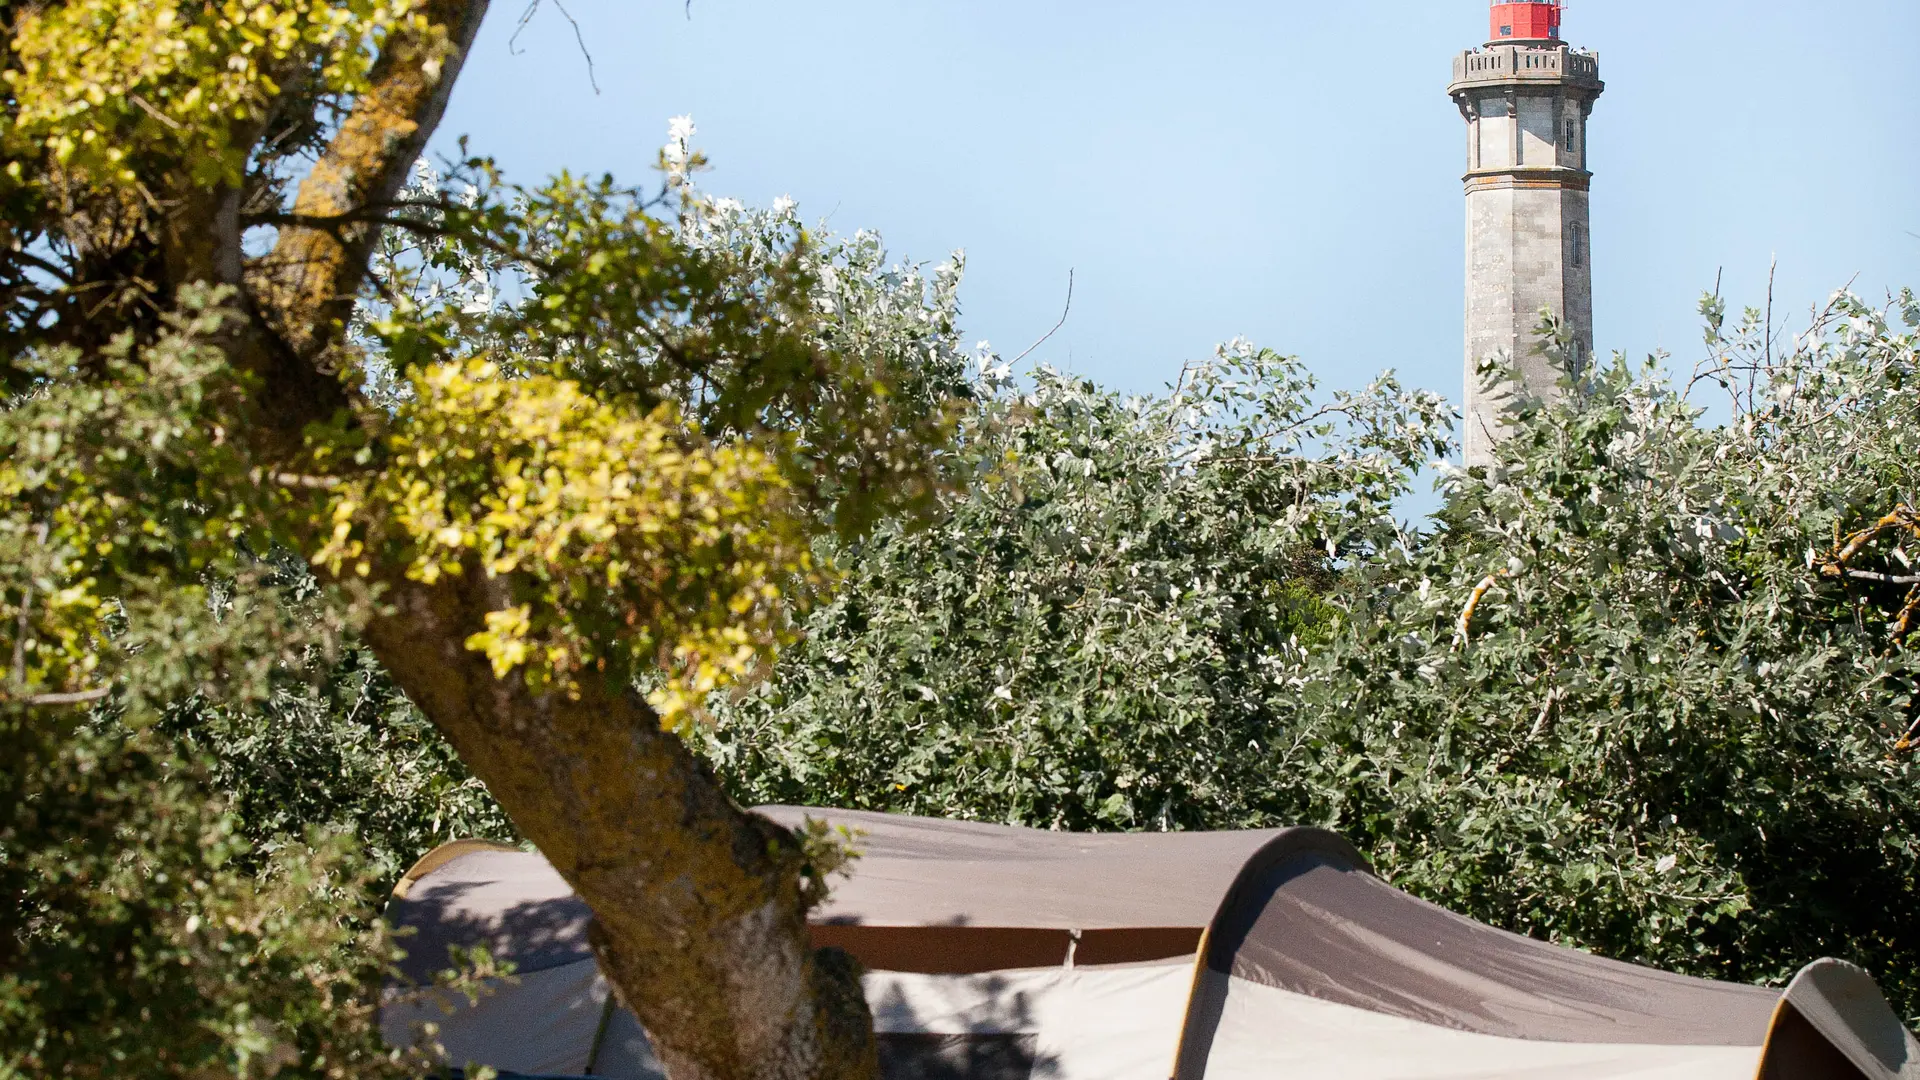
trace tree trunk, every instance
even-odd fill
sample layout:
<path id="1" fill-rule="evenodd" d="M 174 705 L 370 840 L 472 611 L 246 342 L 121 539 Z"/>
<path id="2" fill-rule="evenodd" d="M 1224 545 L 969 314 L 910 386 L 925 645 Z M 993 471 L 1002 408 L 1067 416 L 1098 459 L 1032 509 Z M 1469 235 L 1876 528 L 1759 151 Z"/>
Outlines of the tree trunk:
<path id="1" fill-rule="evenodd" d="M 531 695 L 517 678 L 495 679 L 486 658 L 462 644 L 491 605 L 489 583 L 475 576 L 430 587 L 405 581 L 386 597 L 392 608 L 369 627 L 368 638 L 385 667 L 450 740 L 522 830 L 596 913 L 595 946 L 603 969 L 646 1026 L 674 1080 L 811 1080 L 871 1078 L 877 1070 L 869 1013 L 851 962 L 841 953 L 811 949 L 799 892 L 802 851 L 790 832 L 731 803 L 708 770 L 632 691 L 616 694 L 588 685 L 579 700 Z"/>

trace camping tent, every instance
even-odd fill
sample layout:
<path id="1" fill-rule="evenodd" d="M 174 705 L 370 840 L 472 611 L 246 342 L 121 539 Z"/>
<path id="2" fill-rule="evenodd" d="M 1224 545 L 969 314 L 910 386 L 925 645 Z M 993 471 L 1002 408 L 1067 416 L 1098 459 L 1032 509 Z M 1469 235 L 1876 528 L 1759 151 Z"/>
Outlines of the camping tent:
<path id="1" fill-rule="evenodd" d="M 816 943 L 844 947 L 861 961 L 888 1078 L 1164 1080 L 1567 1078 L 1610 1080 L 1920 1080 L 1920 1049 L 1865 972 L 1835 960 L 1815 962 L 1782 990 L 1698 980 L 1595 957 L 1483 926 L 1391 888 L 1343 840 L 1323 830 L 1088 835 L 867 813 L 771 807 L 760 811 L 789 826 L 811 816 L 858 830 L 862 856 L 812 921 Z M 404 976 L 424 986 L 454 946 L 484 945 L 518 971 L 476 1002 L 401 985 L 389 988 L 381 1019 L 388 1039 L 404 1044 L 433 1021 L 451 1059 L 526 1074 L 651 1079 L 660 1071 L 636 1019 L 613 1001 L 587 946 L 588 909 L 539 855 L 472 841 L 446 845 L 424 858 L 396 888 L 390 918 L 413 931 Z"/>

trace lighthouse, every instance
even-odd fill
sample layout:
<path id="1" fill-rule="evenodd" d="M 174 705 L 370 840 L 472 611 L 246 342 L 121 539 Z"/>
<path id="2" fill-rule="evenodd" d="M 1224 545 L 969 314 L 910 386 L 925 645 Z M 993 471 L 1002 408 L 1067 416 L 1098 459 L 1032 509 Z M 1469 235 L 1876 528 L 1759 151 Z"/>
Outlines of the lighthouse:
<path id="1" fill-rule="evenodd" d="M 1563 4 L 1556 2 L 1491 3 L 1489 41 L 1456 57 L 1449 92 L 1467 123 L 1465 344 L 1466 350 L 1465 458 L 1469 466 L 1490 464 L 1506 403 L 1520 388 L 1545 399 L 1554 395 L 1561 374 L 1540 351 L 1536 331 L 1543 309 L 1557 315 L 1571 335 L 1570 363 L 1589 363 L 1593 348 L 1589 198 L 1588 118 L 1603 88 L 1596 54 L 1570 48 L 1561 38 Z M 1483 390 L 1475 369 L 1487 358 L 1513 365 L 1517 380 Z"/>

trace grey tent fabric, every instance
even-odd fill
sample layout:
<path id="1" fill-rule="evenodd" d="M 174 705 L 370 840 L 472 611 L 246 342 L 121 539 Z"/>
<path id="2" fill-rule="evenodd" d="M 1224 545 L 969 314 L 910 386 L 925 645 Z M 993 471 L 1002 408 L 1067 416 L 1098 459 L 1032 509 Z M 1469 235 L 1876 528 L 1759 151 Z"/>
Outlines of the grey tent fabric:
<path id="1" fill-rule="evenodd" d="M 591 960 L 517 973 L 511 981 L 497 981 L 478 1002 L 469 1003 L 464 995 L 445 990 L 389 991 L 380 1016 L 383 1036 L 395 1045 L 411 1045 L 434 1024 L 438 1041 L 450 1050 L 453 1065 L 482 1064 L 528 1076 L 628 1075 L 628 1080 L 655 1080 L 645 1073 L 614 1074 L 597 1067 L 594 1050 L 596 1037 L 607 1014 L 608 988 L 595 963 Z"/>
<path id="2" fill-rule="evenodd" d="M 888 1080 L 1316 1080 L 1920 1080 L 1920 1049 L 1864 972 L 1835 960 L 1812 964 L 1784 991 L 1689 978 L 1587 955 L 1482 925 L 1391 888 L 1338 836 L 1313 828 L 1224 833 L 1087 835 L 856 812 L 775 807 L 760 811 L 791 827 L 809 816 L 855 830 L 862 855 L 812 920 L 816 944 L 843 946 L 861 960 Z M 634 1016 L 613 1002 L 587 947 L 588 910 L 540 855 L 469 841 L 432 852 L 398 886 L 388 916 L 409 933 L 402 982 L 388 989 L 382 1029 L 398 1044 L 436 1024 L 449 1058 L 530 1073 L 658 1080 L 658 1065 Z M 449 947 L 483 945 L 520 972 L 475 1004 L 414 988 L 447 964 Z"/>
<path id="3" fill-rule="evenodd" d="M 1251 880 L 1257 895 L 1237 901 L 1209 939 L 1208 968 L 1325 1000 L 1456 1029 L 1509 1037 L 1575 1042 L 1761 1045 L 1768 1029 L 1779 991 L 1694 979 L 1592 956 L 1486 926 L 1399 892 L 1359 866 L 1322 852 L 1293 850 Z"/>
<path id="4" fill-rule="evenodd" d="M 1192 954 L 1224 893 L 1248 858 L 1279 834 L 1279 830 L 1168 834 L 1079 834 L 851 811 L 766 807 L 758 811 L 791 828 L 811 817 L 854 830 L 861 855 L 850 878 L 837 882 L 829 902 L 813 916 L 816 943 L 844 947 L 871 968 L 949 973 L 1040 966 L 1062 962 L 1071 948 L 1080 964 L 1137 962 Z M 485 945 L 496 958 L 530 971 L 591 958 L 585 934 L 591 914 L 557 872 L 541 857 L 496 845 L 471 845 L 437 852 L 431 864 L 411 872 L 388 917 L 407 933 L 404 975 L 420 982 L 446 966 L 449 945 Z"/>
<path id="5" fill-rule="evenodd" d="M 1394 889 L 1374 875 L 1362 856 L 1328 833 L 1286 832 L 1247 862 L 1210 926 L 1183 1032 L 1175 1076 L 1181 1080 L 1237 1080 L 1270 1067 L 1291 1076 L 1453 1076 L 1442 1063 L 1422 1072 L 1417 1059 L 1467 1055 L 1506 1071 L 1472 1075 L 1737 1076 L 1781 1080 L 1864 1077 L 1870 1080 L 1920 1080 L 1920 1049 L 1863 971 L 1835 961 L 1817 962 L 1783 991 L 1685 977 L 1593 956 L 1485 926 Z M 1353 1042 L 1329 1041 L 1321 1053 L 1268 1046 L 1277 1032 L 1257 1020 L 1265 1015 L 1351 1030 Z M 1355 1053 L 1383 1054 L 1390 1043 L 1409 1057 L 1375 1073 Z"/>
<path id="6" fill-rule="evenodd" d="M 399 968 L 409 982 L 424 983 L 449 966 L 449 948 L 485 947 L 496 960 L 511 963 L 521 972 L 538 971 L 593 959 L 586 935 L 592 911 L 543 857 L 501 845 L 463 840 L 437 849 L 415 866 L 396 888 L 386 916 L 401 934 L 406 956 Z"/>
<path id="7" fill-rule="evenodd" d="M 1920 1050 L 1911 1034 L 1893 1020 L 1895 1015 L 1871 977 L 1858 967 L 1835 959 L 1816 961 L 1798 973 L 1782 995 L 1769 1039 L 1770 1059 L 1805 1053 L 1828 1064 L 1821 1066 L 1839 1075 L 1838 1063 L 1820 1051 L 1820 1042 L 1840 1052 L 1860 1075 L 1879 1080 L 1896 1077 L 1907 1080 L 1919 1075 Z M 1809 1050 L 1789 1045 L 1784 1033 L 1803 1026 L 1819 1034 L 1818 1042 L 1801 1035 L 1793 1041 L 1813 1044 Z M 1774 1061 L 1779 1072 L 1789 1071 L 1785 1061 Z"/>
<path id="8" fill-rule="evenodd" d="M 1248 859 L 1282 830 L 1198 833 L 1083 834 L 865 812 L 774 806 L 757 811 L 790 828 L 812 818 L 854 831 L 861 854 L 850 877 L 837 883 L 827 904 L 813 915 L 815 943 L 843 947 L 869 968 L 940 973 L 963 973 L 1061 964 L 1070 952 L 1078 964 L 1135 963 L 1193 954 L 1224 893 Z"/>
<path id="9" fill-rule="evenodd" d="M 868 812 L 770 806 L 756 811 L 792 829 L 810 818 L 854 830 L 860 857 L 815 918 L 821 923 L 920 927 L 948 925 L 1067 929 L 1119 929 L 1155 926 L 1203 929 L 1214 916 L 1221 898 L 1249 859 L 1283 830 L 1224 832 L 1086 834 Z"/>

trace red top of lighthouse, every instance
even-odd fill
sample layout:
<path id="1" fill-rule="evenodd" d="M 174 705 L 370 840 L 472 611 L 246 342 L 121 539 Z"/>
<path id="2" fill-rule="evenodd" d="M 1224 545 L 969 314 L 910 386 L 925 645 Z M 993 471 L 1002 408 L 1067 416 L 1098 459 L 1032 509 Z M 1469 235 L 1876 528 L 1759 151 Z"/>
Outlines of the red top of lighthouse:
<path id="1" fill-rule="evenodd" d="M 1518 41 L 1559 41 L 1563 6 L 1560 1 L 1515 3 L 1492 0 L 1490 42 L 1495 44 Z"/>

